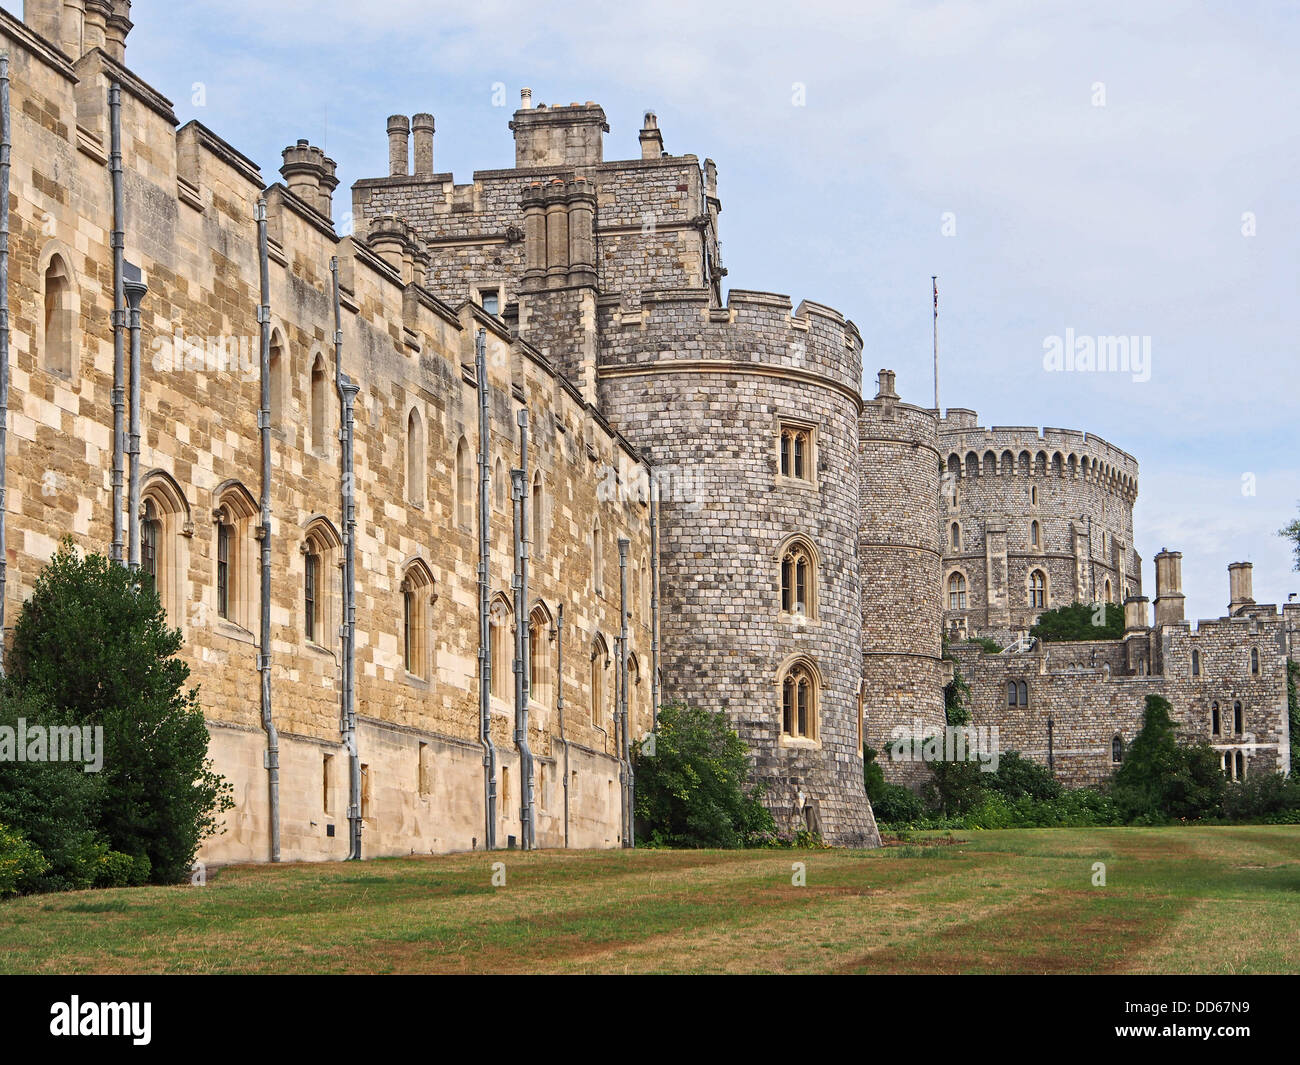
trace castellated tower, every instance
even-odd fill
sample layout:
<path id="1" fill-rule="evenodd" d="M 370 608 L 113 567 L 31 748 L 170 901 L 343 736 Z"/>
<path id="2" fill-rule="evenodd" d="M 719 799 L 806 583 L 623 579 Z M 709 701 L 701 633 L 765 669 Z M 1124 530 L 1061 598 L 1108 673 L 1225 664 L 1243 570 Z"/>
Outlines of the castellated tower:
<path id="1" fill-rule="evenodd" d="M 726 308 L 713 307 L 707 290 L 643 293 L 636 311 L 609 297 L 600 302 L 599 404 L 650 460 L 660 485 L 660 568 L 664 698 L 726 711 L 751 752 L 780 829 L 819 824 L 827 840 L 839 843 L 877 843 L 878 834 L 863 786 L 859 700 L 861 630 L 855 543 L 858 524 L 857 448 L 861 339 L 855 326 L 827 307 L 804 301 L 793 314 L 786 296 L 733 290 Z"/>
<path id="2" fill-rule="evenodd" d="M 598 420 L 626 438 L 653 467 L 659 490 L 659 657 L 662 697 L 726 712 L 745 741 L 780 829 L 815 827 L 834 843 L 875 844 L 879 839 L 863 786 L 861 752 L 861 617 L 855 547 L 859 523 L 857 459 L 862 341 L 856 328 L 835 311 L 808 301 L 793 310 L 789 297 L 734 289 L 722 304 L 717 169 L 711 160 L 667 153 L 658 117 L 647 112 L 639 136 L 639 159 L 605 159 L 606 113 L 595 103 L 546 106 L 525 89 L 513 118 L 514 168 L 476 171 L 469 184 L 420 164 L 408 175 L 407 121 L 390 120 L 391 174 L 355 184 L 352 200 L 359 230 L 383 243 L 391 230 L 425 242 L 430 256 L 420 275 L 443 300 L 480 302 L 567 379 Z"/>
<path id="3" fill-rule="evenodd" d="M 937 442 L 937 412 L 901 402 L 896 391 L 894 371 L 880 370 L 876 397 L 863 405 L 859 428 L 861 523 L 856 543 L 861 584 L 861 623 L 864 730 L 866 743 L 879 752 L 878 763 L 897 782 L 918 782 L 924 775 L 921 763 L 890 763 L 887 750 L 893 728 L 925 734 L 944 726 L 940 606 L 935 594 L 940 582 L 939 502 L 940 482 Z"/>
<path id="4" fill-rule="evenodd" d="M 1079 603 L 1123 603 L 1129 595 L 1141 595 L 1141 559 L 1134 550 L 1133 507 L 1137 495 L 1138 465 L 1132 455 L 1094 435 L 1075 430 L 1018 426 L 980 427 L 974 411 L 950 407 L 938 425 L 944 473 L 940 502 L 944 630 L 952 641 L 983 635 L 1005 645 L 1031 627 L 1043 610 Z"/>

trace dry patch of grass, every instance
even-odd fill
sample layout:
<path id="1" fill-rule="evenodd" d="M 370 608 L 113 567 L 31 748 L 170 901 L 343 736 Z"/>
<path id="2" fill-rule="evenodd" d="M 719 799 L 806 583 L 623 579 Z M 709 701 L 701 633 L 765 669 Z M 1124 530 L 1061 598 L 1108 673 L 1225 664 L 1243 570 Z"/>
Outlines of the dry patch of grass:
<path id="1" fill-rule="evenodd" d="M 626 852 L 515 852 L 381 860 L 352 864 L 227 867 L 202 887 L 138 888 L 25 898 L 0 904 L 0 972 L 82 973 L 360 972 L 365 973 L 591 972 L 1300 972 L 1300 935 L 1291 917 L 1300 898 L 1300 827 L 1030 830 L 923 837 L 873 851 Z M 506 886 L 493 887 L 491 864 L 506 862 Z M 1106 866 L 1106 887 L 1092 884 L 1096 862 Z M 805 885 L 792 883 L 795 862 L 804 863 Z"/>

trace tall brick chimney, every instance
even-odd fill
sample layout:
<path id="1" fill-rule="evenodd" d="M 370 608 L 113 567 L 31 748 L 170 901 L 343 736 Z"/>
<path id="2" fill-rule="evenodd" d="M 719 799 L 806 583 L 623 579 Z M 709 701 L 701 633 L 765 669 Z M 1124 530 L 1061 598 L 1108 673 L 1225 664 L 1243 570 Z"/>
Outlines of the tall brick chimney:
<path id="1" fill-rule="evenodd" d="M 387 132 L 389 140 L 389 152 L 390 176 L 405 176 L 409 175 L 410 121 L 406 115 L 391 115 L 387 121 Z"/>
<path id="2" fill-rule="evenodd" d="M 1184 604 L 1185 598 L 1181 586 L 1181 553 L 1163 550 L 1155 556 L 1156 578 L 1155 621 L 1156 626 L 1175 624 L 1184 621 Z"/>
<path id="3" fill-rule="evenodd" d="M 411 124 L 414 146 L 414 175 L 431 176 L 434 171 L 434 143 L 435 123 L 434 116 L 429 113 L 420 113 L 412 116 Z"/>
<path id="4" fill-rule="evenodd" d="M 1234 562 L 1228 566 L 1230 586 L 1230 601 L 1228 609 L 1229 616 L 1235 616 L 1241 612 L 1242 608 L 1254 604 L 1253 593 L 1253 564 L 1249 562 Z"/>
<path id="5" fill-rule="evenodd" d="M 658 159 L 664 155 L 664 147 L 662 135 L 658 126 L 656 114 L 652 111 L 647 111 L 644 116 L 643 127 L 639 134 L 639 138 L 643 160 Z"/>

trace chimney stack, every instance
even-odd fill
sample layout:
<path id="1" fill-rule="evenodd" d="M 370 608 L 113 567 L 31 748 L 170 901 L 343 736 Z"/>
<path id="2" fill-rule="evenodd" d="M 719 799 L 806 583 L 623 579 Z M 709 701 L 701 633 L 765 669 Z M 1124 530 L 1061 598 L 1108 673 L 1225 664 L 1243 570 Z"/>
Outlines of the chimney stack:
<path id="1" fill-rule="evenodd" d="M 112 0 L 112 10 L 106 21 L 106 51 L 117 63 L 125 63 L 125 45 L 126 39 L 133 26 L 129 17 L 132 0 Z"/>
<path id="2" fill-rule="evenodd" d="M 1163 550 L 1155 556 L 1156 578 L 1155 621 L 1156 627 L 1184 622 L 1184 597 L 1181 586 L 1181 553 Z"/>
<path id="3" fill-rule="evenodd" d="M 890 399 L 895 400 L 899 398 L 895 388 L 896 373 L 888 369 L 881 369 L 878 373 L 878 391 L 876 399 Z"/>
<path id="4" fill-rule="evenodd" d="M 412 124 L 414 147 L 414 174 L 421 176 L 429 176 L 433 174 L 433 156 L 435 125 L 434 115 L 427 113 L 412 115 Z"/>
<path id="5" fill-rule="evenodd" d="M 1124 621 L 1126 633 L 1144 631 L 1149 628 L 1149 599 L 1145 596 L 1129 596 L 1124 602 Z"/>
<path id="6" fill-rule="evenodd" d="M 316 208 L 319 202 L 320 184 L 323 173 L 323 154 L 320 149 L 309 145 L 307 139 L 299 139 L 295 145 L 282 150 L 283 163 L 280 172 L 289 190 L 309 206 Z"/>
<path id="7" fill-rule="evenodd" d="M 521 89 L 520 94 L 521 101 L 520 106 L 520 110 L 528 110 L 532 108 L 532 92 L 531 88 L 526 87 Z"/>
<path id="8" fill-rule="evenodd" d="M 1253 564 L 1248 562 L 1235 562 L 1228 566 L 1230 585 L 1230 601 L 1228 611 L 1230 616 L 1237 616 L 1245 606 L 1254 605 L 1253 592 Z"/>
<path id="9" fill-rule="evenodd" d="M 391 115 L 387 121 L 387 130 L 389 141 L 390 176 L 407 176 L 409 172 L 409 146 L 411 125 L 408 117 L 403 115 Z"/>
<path id="10" fill-rule="evenodd" d="M 652 111 L 647 111 L 644 116 L 643 127 L 639 134 L 639 138 L 642 154 L 642 159 L 660 159 L 664 154 L 664 146 L 661 132 L 658 127 L 656 114 Z"/>

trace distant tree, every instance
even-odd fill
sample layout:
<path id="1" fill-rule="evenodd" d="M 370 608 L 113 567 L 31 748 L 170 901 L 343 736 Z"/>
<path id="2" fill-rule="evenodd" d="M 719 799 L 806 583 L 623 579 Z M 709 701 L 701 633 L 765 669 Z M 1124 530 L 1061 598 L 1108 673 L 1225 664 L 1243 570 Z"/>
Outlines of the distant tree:
<path id="1" fill-rule="evenodd" d="M 1115 604 L 1105 603 L 1094 604 L 1076 603 L 1071 605 L 1044 611 L 1039 617 L 1038 621 L 1030 630 L 1029 634 L 1047 642 L 1104 640 L 1117 639 L 1123 636 L 1124 626 L 1123 609 Z"/>
<path id="2" fill-rule="evenodd" d="M 654 756 L 642 755 L 638 744 L 636 767 L 636 814 L 641 827 L 638 834 L 649 842 L 660 846 L 727 848 L 741 847 L 775 831 L 774 819 L 760 801 L 761 787 L 748 783 L 749 767 L 746 747 L 723 713 L 677 703 L 660 708 Z"/>
<path id="3" fill-rule="evenodd" d="M 1294 559 L 1294 569 L 1300 570 L 1300 517 L 1293 520 L 1278 531 L 1278 535 L 1290 541 L 1292 546 Z"/>
<path id="4" fill-rule="evenodd" d="M 154 882 L 175 882 L 187 876 L 200 843 L 216 829 L 218 815 L 233 806 L 229 785 L 215 771 L 208 757 L 208 735 L 195 688 L 186 688 L 190 668 L 176 656 L 182 645 L 181 633 L 166 624 L 165 613 L 149 580 L 95 553 L 80 557 L 70 540 L 65 540 L 39 578 L 16 623 L 9 668 L 15 689 L 69 723 L 104 727 L 104 762 L 100 781 L 98 827 L 111 849 L 130 856 L 140 869 L 147 858 Z"/>
<path id="5" fill-rule="evenodd" d="M 1184 744 L 1178 742 L 1168 700 L 1151 693 L 1146 698 L 1143 727 L 1134 739 L 1112 781 L 1111 795 L 1125 820 L 1155 822 L 1172 819 L 1193 819 L 1214 814 L 1221 806 L 1225 792 L 1225 779 L 1215 752 L 1206 743 Z"/>

